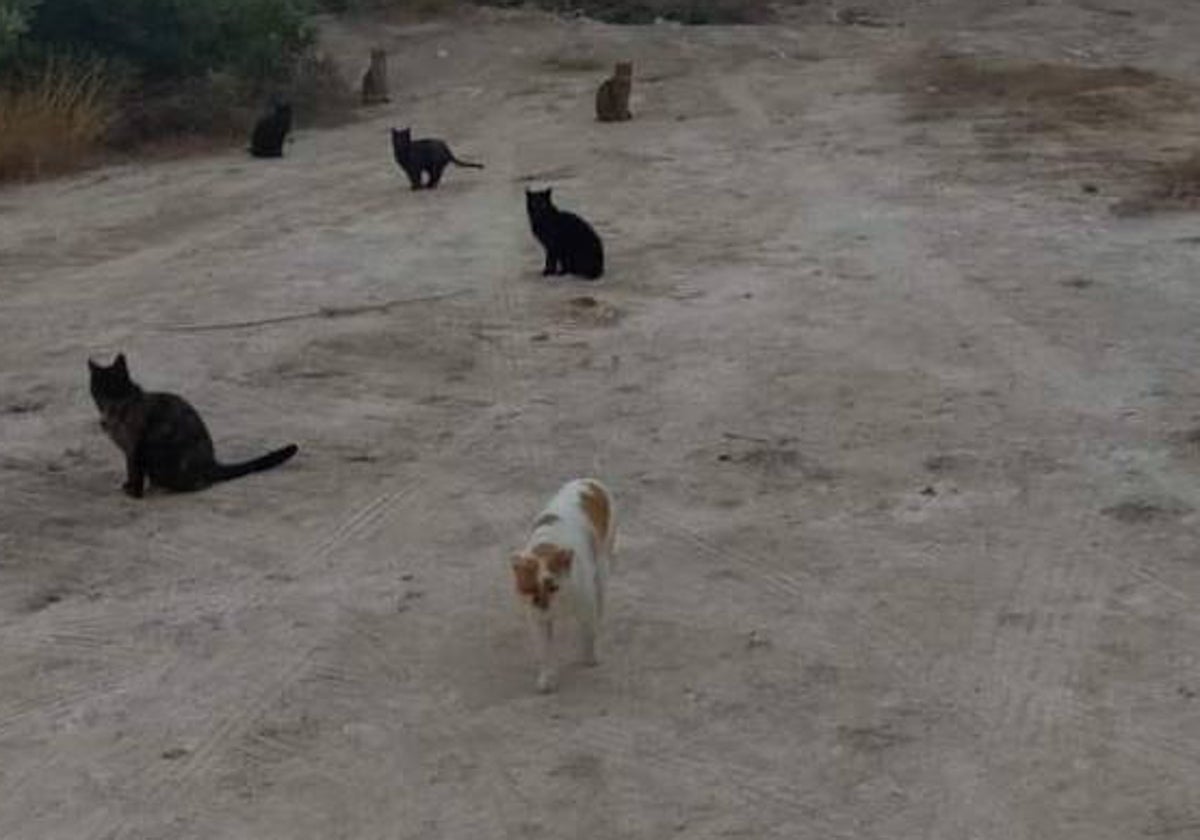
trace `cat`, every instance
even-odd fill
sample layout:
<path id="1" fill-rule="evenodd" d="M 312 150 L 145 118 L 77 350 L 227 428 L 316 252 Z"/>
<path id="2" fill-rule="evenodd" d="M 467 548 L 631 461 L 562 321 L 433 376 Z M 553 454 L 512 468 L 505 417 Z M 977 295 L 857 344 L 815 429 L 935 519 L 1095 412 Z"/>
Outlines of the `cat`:
<path id="1" fill-rule="evenodd" d="M 603 244 L 593 228 L 584 220 L 575 214 L 557 209 L 551 199 L 551 189 L 536 191 L 526 189 L 527 211 L 533 233 L 545 249 L 546 253 L 543 275 L 562 274 L 573 274 L 589 279 L 598 279 L 604 272 Z"/>
<path id="2" fill-rule="evenodd" d="M 370 105 L 390 102 L 388 91 L 387 66 L 387 52 L 382 49 L 372 49 L 370 53 L 370 66 L 362 78 L 361 89 L 362 105 Z"/>
<path id="3" fill-rule="evenodd" d="M 573 614 L 580 626 L 583 662 L 588 665 L 596 665 L 596 637 L 603 611 L 606 583 L 612 564 L 615 545 L 615 512 L 610 492 L 596 479 L 575 479 L 564 484 L 534 521 L 532 531 L 524 549 L 510 558 L 516 591 L 526 610 L 532 632 L 538 666 L 537 689 L 542 693 L 554 690 L 557 681 L 551 646 L 554 621 L 566 611 Z"/>
<path id="4" fill-rule="evenodd" d="M 142 498 L 146 479 L 155 485 L 173 491 L 193 491 L 202 489 L 213 483 L 232 479 L 282 464 L 296 454 L 298 446 L 291 444 L 250 461 L 229 465 L 217 462 L 209 433 L 197 411 L 181 397 L 167 393 L 146 392 L 130 378 L 125 355 L 120 353 L 110 366 L 102 366 L 88 359 L 91 393 L 101 416 L 102 428 L 125 455 L 127 476 L 123 489 L 130 497 Z"/>
<path id="5" fill-rule="evenodd" d="M 603 81 L 597 90 L 595 101 L 597 120 L 604 122 L 626 121 L 631 119 L 629 107 L 632 79 L 632 62 L 620 62 L 616 64 L 613 76 Z"/>
<path id="6" fill-rule="evenodd" d="M 460 160 L 455 157 L 446 143 L 439 139 L 412 139 L 410 127 L 399 130 L 392 127 L 391 132 L 394 158 L 409 180 L 413 190 L 437 188 L 446 165 L 453 163 L 459 166 L 482 169 L 484 164 Z M 422 185 L 422 173 L 428 173 L 428 182 Z"/>
<path id="7" fill-rule="evenodd" d="M 282 157 L 284 143 L 292 125 L 292 106 L 286 102 L 276 101 L 271 112 L 263 116 L 257 121 L 252 134 L 250 150 L 251 155 L 261 158 L 275 158 Z"/>

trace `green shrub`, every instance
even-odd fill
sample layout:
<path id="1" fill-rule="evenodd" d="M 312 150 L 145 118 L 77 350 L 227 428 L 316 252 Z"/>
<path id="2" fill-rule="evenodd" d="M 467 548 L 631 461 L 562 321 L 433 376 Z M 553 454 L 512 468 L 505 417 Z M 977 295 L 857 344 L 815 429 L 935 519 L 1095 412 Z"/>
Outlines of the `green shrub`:
<path id="1" fill-rule="evenodd" d="M 202 76 L 210 72 L 230 71 L 249 78 L 264 78 L 284 74 L 296 54 L 313 41 L 313 32 L 307 18 L 312 10 L 309 0 L 42 0 L 29 23 L 28 39 L 39 43 L 85 50 L 125 62 L 144 78 L 151 81 Z"/>
<path id="2" fill-rule="evenodd" d="M 420 15 L 429 15 L 444 11 L 453 4 L 454 0 L 318 0 L 318 5 L 321 10 L 337 13 L 362 13 L 392 10 L 413 13 Z"/>
<path id="3" fill-rule="evenodd" d="M 198 76 L 163 84 L 133 87 L 122 100 L 119 113 L 106 140 L 114 148 L 129 149 L 151 141 L 193 135 L 234 140 L 245 135 L 255 116 L 253 101 L 245 83 L 230 73 L 213 72 L 205 76 Z"/>
<path id="4" fill-rule="evenodd" d="M 15 58 L 20 41 L 28 30 L 30 18 L 38 0 L 0 0 L 0 69 L 8 67 Z"/>
<path id="5" fill-rule="evenodd" d="M 740 24 L 760 21 L 769 17 L 770 9 L 768 0 L 535 0 L 537 5 L 556 12 L 580 12 L 596 19 L 619 24 L 640 24 L 651 23 L 660 18 L 686 24 Z M 521 5 L 522 0 L 478 0 L 486 5 L 507 6 Z"/>

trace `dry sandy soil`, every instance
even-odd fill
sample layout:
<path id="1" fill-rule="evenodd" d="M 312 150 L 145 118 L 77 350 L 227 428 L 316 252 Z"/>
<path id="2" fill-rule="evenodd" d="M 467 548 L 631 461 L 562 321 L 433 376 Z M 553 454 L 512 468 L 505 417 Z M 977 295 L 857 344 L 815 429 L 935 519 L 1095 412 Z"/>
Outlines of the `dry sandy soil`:
<path id="1" fill-rule="evenodd" d="M 331 25 L 326 43 L 354 77 L 372 40 L 390 47 L 395 101 L 338 130 L 299 131 L 284 161 L 254 162 L 240 153 L 117 167 L 0 193 L 0 831 L 3 840 L 307 840 L 424 838 L 1075 838 L 1200 837 L 1200 524 L 1199 220 L 1188 213 L 1114 214 L 1113 204 L 1138 195 L 1150 171 L 1200 143 L 1198 4 L 1156 1 L 1028 2 L 877 4 L 880 26 L 838 25 L 814 5 L 764 29 L 618 28 L 521 12 L 474 12 L 441 22 Z M 597 474 L 615 490 L 621 514 L 619 555 L 598 669 L 565 668 L 560 693 L 539 697 L 505 562 L 543 498 L 576 474 Z M 193 495 L 125 498 L 118 452 L 101 434 L 86 388 L 85 358 L 120 350 L 145 386 L 182 392 L 201 409 L 230 460 L 294 439 L 303 451 L 288 466 Z M 610 270 L 599 284 L 544 279 L 522 206 L 526 183 L 552 183 L 562 205 L 584 212 L 607 238 Z M 939 88 L 942 60 L 1135 67 L 1163 78 L 1121 72 L 1080 101 Z M 440 192 L 411 194 L 390 159 L 387 126 L 410 123 L 488 166 L 450 172 Z M 591 121 L 591 92 L 610 61 L 629 55 L 638 68 L 633 123 L 602 126 Z"/>

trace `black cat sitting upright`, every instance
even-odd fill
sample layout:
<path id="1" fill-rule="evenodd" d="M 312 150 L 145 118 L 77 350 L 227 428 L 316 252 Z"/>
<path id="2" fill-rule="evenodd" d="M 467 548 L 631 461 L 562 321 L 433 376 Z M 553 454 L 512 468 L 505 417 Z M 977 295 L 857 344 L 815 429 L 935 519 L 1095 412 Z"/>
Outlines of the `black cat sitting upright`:
<path id="1" fill-rule="evenodd" d="M 102 428 L 125 455 L 127 477 L 122 489 L 133 498 L 142 497 L 146 479 L 158 487 L 175 491 L 196 491 L 218 482 L 233 479 L 282 464 L 297 452 L 298 446 L 290 444 L 253 460 L 231 465 L 221 464 L 216 460 L 212 440 L 200 416 L 188 402 L 172 393 L 145 392 L 130 378 L 124 354 L 120 354 L 110 366 L 98 365 L 89 359 L 90 390 L 101 416 Z"/>
<path id="2" fill-rule="evenodd" d="M 576 214 L 558 209 L 552 202 L 550 189 L 533 191 L 526 189 L 527 211 L 533 233 L 545 249 L 546 254 L 543 275 L 573 274 L 588 279 L 597 279 L 603 274 L 604 268 L 603 246 L 600 238 L 590 224 Z"/>
<path id="3" fill-rule="evenodd" d="M 438 186 L 444 170 L 450 162 L 458 166 L 483 169 L 483 164 L 459 160 L 453 153 L 445 142 L 437 138 L 412 139 L 410 127 L 399 130 L 392 127 L 391 134 L 394 159 L 407 176 L 414 191 L 424 188 L 434 189 Z M 423 175 L 428 175 L 427 180 L 423 181 Z"/>
<path id="4" fill-rule="evenodd" d="M 283 156 L 283 147 L 292 126 L 292 106 L 287 102 L 275 101 L 270 112 L 259 119 L 254 128 L 251 139 L 250 152 L 252 156 L 262 158 L 278 158 Z"/>

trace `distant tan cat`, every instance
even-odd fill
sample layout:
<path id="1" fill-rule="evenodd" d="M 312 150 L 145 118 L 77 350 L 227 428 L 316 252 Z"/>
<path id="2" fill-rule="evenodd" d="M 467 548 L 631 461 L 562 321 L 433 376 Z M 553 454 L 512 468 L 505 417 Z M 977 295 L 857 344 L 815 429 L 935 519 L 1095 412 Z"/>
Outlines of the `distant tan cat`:
<path id="1" fill-rule="evenodd" d="M 632 77 L 632 62 L 618 62 L 615 67 L 614 75 L 603 82 L 598 89 L 596 95 L 596 108 L 597 120 L 602 122 L 625 121 L 631 119 L 629 105 Z"/>
<path id="2" fill-rule="evenodd" d="M 385 103 L 389 102 L 387 75 L 387 52 L 382 49 L 372 49 L 370 56 L 370 66 L 362 78 L 362 105 L 369 105 Z"/>

